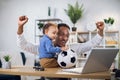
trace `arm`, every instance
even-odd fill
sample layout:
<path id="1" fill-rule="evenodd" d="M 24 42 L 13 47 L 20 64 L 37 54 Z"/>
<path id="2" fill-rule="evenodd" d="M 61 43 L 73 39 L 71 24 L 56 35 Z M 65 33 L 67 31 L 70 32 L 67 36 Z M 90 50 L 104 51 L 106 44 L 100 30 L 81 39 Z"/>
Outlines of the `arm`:
<path id="1" fill-rule="evenodd" d="M 80 54 L 88 51 L 92 49 L 92 48 L 97 46 L 102 42 L 103 38 L 103 37 L 104 23 L 102 22 L 97 22 L 96 25 L 98 29 L 98 34 L 91 40 L 85 43 L 81 43 L 83 44 L 79 43 L 71 46 L 71 47 L 75 52 L 76 50 L 76 52 L 79 56 Z"/>
<path id="2" fill-rule="evenodd" d="M 24 35 L 18 35 L 18 39 L 17 44 L 21 49 L 33 54 L 38 54 L 38 45 L 35 45 L 26 41 L 26 38 L 25 40 Z"/>
<path id="3" fill-rule="evenodd" d="M 28 22 L 28 18 L 25 16 L 20 16 L 18 22 L 18 29 L 17 34 L 20 35 L 23 33 L 23 28 L 26 22 L 27 23 Z"/>
<path id="4" fill-rule="evenodd" d="M 28 20 L 29 19 L 25 16 L 21 16 L 20 18 L 19 16 L 18 24 L 18 28 L 17 33 L 18 37 L 17 35 L 18 39 L 17 43 L 20 48 L 26 51 L 31 53 L 36 54 L 38 53 L 38 45 L 35 45 L 31 43 L 27 42 L 23 35 L 23 31 L 24 25 Z"/>
<path id="5" fill-rule="evenodd" d="M 101 41 L 102 43 L 103 38 L 104 37 L 102 37 L 98 34 L 93 38 L 92 39 L 92 40 L 86 42 L 79 45 L 78 46 L 77 52 L 80 54 L 86 52 L 99 45 L 100 45 Z"/>
<path id="6" fill-rule="evenodd" d="M 98 33 L 94 38 L 91 38 L 93 39 L 84 43 L 78 43 L 70 45 L 70 48 L 74 50 L 78 55 L 82 55 L 81 54 L 90 50 L 94 47 L 98 46 L 102 41 L 103 40 L 103 36 L 102 38 Z"/>
<path id="7" fill-rule="evenodd" d="M 47 37 L 45 36 L 47 35 L 43 36 L 40 40 L 40 48 L 39 46 L 40 53 L 50 53 L 54 54 L 58 52 L 58 54 L 61 50 L 60 47 L 55 47 L 52 42 L 52 40 L 51 40 Z M 41 49 L 41 50 L 40 51 L 40 49 Z"/>

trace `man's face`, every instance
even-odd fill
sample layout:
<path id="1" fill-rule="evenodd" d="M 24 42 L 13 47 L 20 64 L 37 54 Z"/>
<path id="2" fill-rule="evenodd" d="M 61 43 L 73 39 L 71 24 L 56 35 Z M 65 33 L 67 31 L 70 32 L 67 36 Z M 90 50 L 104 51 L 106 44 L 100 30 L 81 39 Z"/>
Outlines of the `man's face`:
<path id="1" fill-rule="evenodd" d="M 69 29 L 68 28 L 63 26 L 64 27 L 60 27 L 58 31 L 58 34 L 55 41 L 55 45 L 58 46 L 62 47 L 65 46 L 69 38 Z"/>

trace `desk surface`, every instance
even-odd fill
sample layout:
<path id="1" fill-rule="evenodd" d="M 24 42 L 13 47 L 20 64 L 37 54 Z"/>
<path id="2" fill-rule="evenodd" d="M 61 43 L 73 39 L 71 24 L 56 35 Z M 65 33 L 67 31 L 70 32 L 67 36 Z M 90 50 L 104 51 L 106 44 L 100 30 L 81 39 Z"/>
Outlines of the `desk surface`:
<path id="1" fill-rule="evenodd" d="M 111 75 L 109 71 L 105 72 L 92 73 L 88 74 L 80 74 L 74 73 L 62 72 L 60 68 L 46 68 L 45 71 L 36 71 L 31 67 L 14 67 L 11 69 L 4 69 L 0 68 L 0 74 L 4 74 L 17 75 L 32 76 L 41 76 L 48 77 L 52 77 L 56 78 L 54 77 L 61 78 L 84 78 L 99 79 L 110 79 L 111 77 Z"/>

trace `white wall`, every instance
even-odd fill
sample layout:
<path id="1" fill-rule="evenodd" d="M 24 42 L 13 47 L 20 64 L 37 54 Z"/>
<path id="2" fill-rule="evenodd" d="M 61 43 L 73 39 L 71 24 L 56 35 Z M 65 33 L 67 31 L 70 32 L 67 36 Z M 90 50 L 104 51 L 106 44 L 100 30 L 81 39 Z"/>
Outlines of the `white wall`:
<path id="1" fill-rule="evenodd" d="M 56 8 L 57 10 L 56 17 L 62 19 L 63 21 L 64 22 L 71 26 L 72 26 L 72 24 L 67 15 L 65 14 L 64 9 L 67 8 L 67 4 L 69 3 L 74 5 L 77 0 L 0 0 L 0 50 L 15 51 L 19 51 L 19 50 L 16 44 L 16 37 L 17 25 L 18 17 L 22 15 L 26 15 L 29 17 L 29 21 L 25 26 L 25 28 L 24 33 L 27 40 L 33 43 L 34 43 L 34 30 L 35 24 L 34 26 L 35 20 L 36 19 L 47 18 L 47 14 L 48 6 L 51 6 L 52 9 Z M 85 30 L 86 25 L 93 23 L 94 23 L 99 20 L 103 20 L 103 19 L 108 17 L 110 16 L 115 18 L 115 22 L 114 26 L 116 26 L 118 30 L 119 29 L 120 21 L 120 14 L 119 16 L 120 10 L 120 0 L 78 0 L 80 4 L 83 3 L 84 5 L 85 10 L 83 16 L 78 22 L 76 25 L 76 26 L 80 28 L 77 30 L 81 31 Z"/>

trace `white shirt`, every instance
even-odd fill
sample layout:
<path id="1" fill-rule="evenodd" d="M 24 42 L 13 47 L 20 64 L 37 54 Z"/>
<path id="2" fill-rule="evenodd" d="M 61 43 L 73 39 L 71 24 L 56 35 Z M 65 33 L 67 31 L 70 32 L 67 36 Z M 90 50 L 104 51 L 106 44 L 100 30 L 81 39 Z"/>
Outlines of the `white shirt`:
<path id="1" fill-rule="evenodd" d="M 85 42 L 86 43 L 82 43 L 72 44 L 70 48 L 73 50 L 79 55 L 82 53 L 86 52 L 92 49 L 92 48 L 97 46 L 102 42 L 103 38 L 104 37 L 101 37 L 98 33 L 94 38 L 89 41 Z M 22 49 L 30 53 L 36 54 L 40 53 L 38 51 L 38 45 L 33 44 L 26 41 L 26 38 L 25 40 L 23 33 L 22 35 L 18 35 L 18 46 Z"/>

